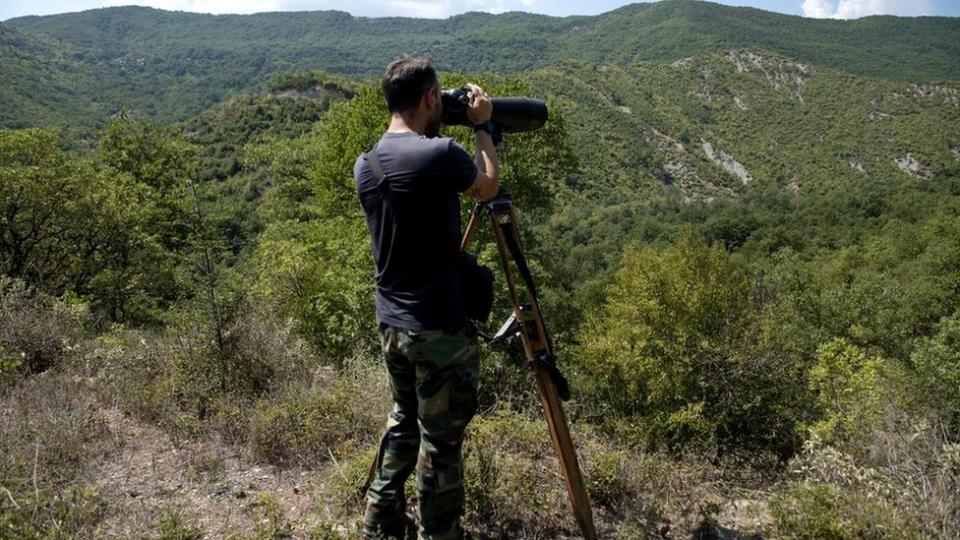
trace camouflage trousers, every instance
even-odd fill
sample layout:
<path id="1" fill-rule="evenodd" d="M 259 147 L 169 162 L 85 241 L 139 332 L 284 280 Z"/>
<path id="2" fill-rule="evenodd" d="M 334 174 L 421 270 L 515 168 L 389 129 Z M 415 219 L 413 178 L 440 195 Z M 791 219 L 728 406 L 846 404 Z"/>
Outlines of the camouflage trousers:
<path id="1" fill-rule="evenodd" d="M 367 492 L 367 508 L 364 520 L 364 533 L 377 538 L 375 531 L 387 532 L 381 537 L 391 537 L 402 517 L 405 507 L 404 484 L 415 468 L 420 519 L 419 538 L 423 540 L 453 539 L 462 537 L 459 521 L 464 509 L 463 471 L 461 449 L 465 428 L 476 411 L 479 362 L 477 337 L 474 332 L 464 329 L 455 333 L 439 331 L 411 331 L 381 325 L 381 339 L 394 404 L 389 416 L 380 449 L 378 470 Z"/>

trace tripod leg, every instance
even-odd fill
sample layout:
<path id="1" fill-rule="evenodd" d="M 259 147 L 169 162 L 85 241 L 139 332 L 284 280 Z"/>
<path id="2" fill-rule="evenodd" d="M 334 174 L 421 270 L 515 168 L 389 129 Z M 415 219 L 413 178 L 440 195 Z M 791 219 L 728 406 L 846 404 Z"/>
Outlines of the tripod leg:
<path id="1" fill-rule="evenodd" d="M 466 251 L 473 234 L 479 221 L 482 206 L 479 202 L 474 207 L 465 232 L 462 238 L 460 249 L 462 251 Z"/>
<path id="2" fill-rule="evenodd" d="M 592 540 L 596 538 L 590 502 L 579 466 L 575 450 L 556 387 L 552 380 L 545 370 L 541 368 L 535 368 L 535 375 L 536 383 L 555 451 L 558 457 L 576 520 L 586 540 Z"/>
<path id="3" fill-rule="evenodd" d="M 554 449 L 557 454 L 575 517 L 585 539 L 592 540 L 596 538 L 590 503 L 557 388 L 547 369 L 535 359 L 545 352 L 552 357 L 551 347 L 531 278 L 527 275 L 523 281 L 525 286 L 519 289 L 513 278 L 509 262 L 512 252 L 515 259 L 523 256 L 519 249 L 519 236 L 512 211 L 499 214 L 491 210 L 491 223 L 496 241 L 502 267 L 512 299 L 515 317 L 521 324 L 521 339 L 527 359 L 533 367 L 535 379 Z M 506 234 L 513 235 L 515 252 L 508 248 Z M 521 293 L 530 309 L 524 310 Z"/>

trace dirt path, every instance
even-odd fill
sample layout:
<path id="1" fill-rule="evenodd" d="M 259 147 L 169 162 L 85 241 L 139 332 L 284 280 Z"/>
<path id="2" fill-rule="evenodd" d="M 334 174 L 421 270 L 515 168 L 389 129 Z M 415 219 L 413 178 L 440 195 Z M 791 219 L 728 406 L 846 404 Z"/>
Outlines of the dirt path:
<path id="1" fill-rule="evenodd" d="M 102 533 L 107 538 L 127 538 L 157 535 L 162 519 L 171 528 L 179 516 L 185 530 L 194 529 L 202 538 L 247 537 L 304 537 L 310 529 L 330 517 L 323 515 L 322 486 L 323 470 L 285 469 L 253 463 L 238 448 L 215 440 L 181 442 L 176 444 L 158 428 L 137 421 L 116 410 L 102 412 L 121 445 L 120 449 L 97 467 L 98 488 L 109 506 Z"/>

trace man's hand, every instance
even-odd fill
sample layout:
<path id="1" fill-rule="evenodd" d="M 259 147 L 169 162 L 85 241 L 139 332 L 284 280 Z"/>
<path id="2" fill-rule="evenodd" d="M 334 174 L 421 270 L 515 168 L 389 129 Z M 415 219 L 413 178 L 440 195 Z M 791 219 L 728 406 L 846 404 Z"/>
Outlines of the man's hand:
<path id="1" fill-rule="evenodd" d="M 469 83 L 466 85 L 469 89 L 468 96 L 470 100 L 466 113 L 468 118 L 473 124 L 477 124 L 489 121 L 491 119 L 493 107 L 489 96 L 477 85 Z"/>
<path id="2" fill-rule="evenodd" d="M 495 147 L 490 134 L 482 130 L 476 132 L 476 163 L 479 170 L 475 180 L 466 193 L 469 197 L 483 201 L 493 198 L 499 191 L 499 163 Z M 478 86 L 474 84 L 468 84 L 470 101 L 466 112 L 469 119 L 473 124 L 488 122 L 491 118 L 493 106 L 489 96 Z"/>

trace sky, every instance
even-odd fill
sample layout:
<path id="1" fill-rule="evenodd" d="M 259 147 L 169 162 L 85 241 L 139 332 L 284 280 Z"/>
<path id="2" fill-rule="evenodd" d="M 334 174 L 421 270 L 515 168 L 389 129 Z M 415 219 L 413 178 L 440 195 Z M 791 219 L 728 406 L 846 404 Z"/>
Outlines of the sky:
<path id="1" fill-rule="evenodd" d="M 250 13 L 272 11 L 342 10 L 357 16 L 398 16 L 442 18 L 469 11 L 482 11 L 494 13 L 517 10 L 558 16 L 577 15 L 593 15 L 605 12 L 632 2 L 621 0 L 383 0 L 353 0 L 348 3 L 336 0 L 0 0 L 0 20 L 27 15 L 43 15 L 122 5 L 142 5 L 160 9 L 208 13 Z M 771 11 L 808 17 L 846 19 L 883 14 L 906 16 L 933 15 L 960 16 L 960 0 L 713 0 L 727 5 L 748 6 Z"/>

